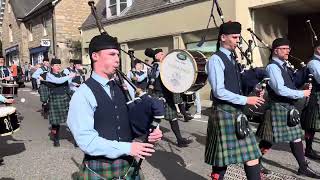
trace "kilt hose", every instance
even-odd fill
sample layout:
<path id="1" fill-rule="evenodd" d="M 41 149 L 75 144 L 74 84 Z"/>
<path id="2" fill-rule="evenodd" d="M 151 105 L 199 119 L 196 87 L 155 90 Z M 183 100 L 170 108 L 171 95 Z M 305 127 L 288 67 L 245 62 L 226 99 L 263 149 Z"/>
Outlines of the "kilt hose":
<path id="1" fill-rule="evenodd" d="M 223 167 L 232 164 L 243 163 L 248 161 L 257 159 L 261 157 L 261 153 L 256 141 L 255 135 L 251 132 L 246 138 L 242 139 L 238 139 L 236 135 L 236 125 L 235 114 L 240 111 L 240 110 L 233 107 L 229 105 L 219 105 L 216 107 L 212 107 L 212 112 L 210 115 L 208 123 L 207 132 L 206 144 L 205 151 L 205 162 L 213 166 Z"/>
<path id="2" fill-rule="evenodd" d="M 307 106 L 303 111 L 301 117 L 301 125 L 303 130 L 311 130 L 315 131 L 320 132 L 320 110 L 319 112 L 320 106 L 320 101 L 319 103 L 320 97 L 320 92 L 315 92 L 311 94 L 308 105 Z"/>
<path id="3" fill-rule="evenodd" d="M 65 123 L 67 119 L 68 112 L 70 99 L 70 95 L 66 94 L 58 95 L 54 94 L 50 94 L 49 97 L 49 121 L 51 125 L 58 125 L 62 123 Z"/>
<path id="4" fill-rule="evenodd" d="M 158 97 L 158 98 L 162 97 L 166 99 L 165 106 L 165 119 L 169 121 L 172 121 L 173 119 L 177 118 L 177 111 L 174 103 L 173 100 L 167 99 L 165 98 L 167 97 L 164 97 L 163 93 L 159 91 L 154 91 L 152 94 L 152 96 Z M 179 93 L 178 95 L 180 96 Z M 174 95 L 175 97 L 175 94 Z"/>
<path id="5" fill-rule="evenodd" d="M 83 160 L 83 162 L 80 168 L 78 180 L 99 180 L 103 179 L 110 180 L 116 180 L 120 178 L 120 179 L 131 180 L 141 180 L 143 176 L 139 170 L 139 175 L 135 178 L 129 177 L 132 173 L 134 168 L 133 163 L 126 160 L 121 159 L 117 159 L 117 160 L 112 161 L 102 160 L 104 161 L 98 160 Z"/>
<path id="6" fill-rule="evenodd" d="M 40 84 L 38 91 L 40 95 L 40 101 L 43 103 L 49 102 L 48 101 L 50 93 L 50 89 L 45 85 L 44 84 Z"/>
<path id="7" fill-rule="evenodd" d="M 259 137 L 263 140 L 266 140 L 273 143 L 288 142 L 293 141 L 297 139 L 302 138 L 302 129 L 300 124 L 293 127 L 289 127 L 287 124 L 288 115 L 288 111 L 294 106 L 288 104 L 280 103 L 271 103 L 271 107 L 270 112 L 266 111 L 264 122 L 259 126 L 262 126 L 258 128 L 257 135 Z"/>

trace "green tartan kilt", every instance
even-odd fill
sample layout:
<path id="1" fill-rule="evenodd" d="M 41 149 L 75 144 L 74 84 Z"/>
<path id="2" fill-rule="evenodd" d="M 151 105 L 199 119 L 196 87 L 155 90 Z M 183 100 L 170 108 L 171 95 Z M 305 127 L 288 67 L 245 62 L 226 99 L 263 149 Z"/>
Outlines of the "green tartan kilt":
<path id="1" fill-rule="evenodd" d="M 259 125 L 256 134 L 256 136 L 263 140 L 270 141 L 268 142 L 273 142 L 273 134 L 272 125 L 271 114 L 271 110 L 269 109 L 268 108 L 263 116 L 263 120 Z"/>
<path id="2" fill-rule="evenodd" d="M 66 122 L 68 113 L 70 98 L 71 97 L 67 94 L 60 95 L 50 94 L 49 99 L 49 120 L 50 124 L 57 125 Z"/>
<path id="3" fill-rule="evenodd" d="M 173 96 L 175 104 L 179 104 L 183 103 L 183 100 L 181 94 L 176 93 L 175 92 Z"/>
<path id="4" fill-rule="evenodd" d="M 115 179 L 113 180 L 119 179 L 119 177 L 126 180 L 139 180 L 143 178 L 140 178 L 141 171 L 139 171 L 139 175 L 135 178 L 129 177 L 132 173 L 134 168 L 133 166 L 131 167 L 132 163 L 130 163 L 126 160 L 120 159 L 118 159 L 111 162 L 106 161 L 90 160 L 84 160 L 80 168 L 80 170 L 78 180 L 97 180 L 106 179 L 110 180 Z M 128 175 L 125 177 L 126 173 Z"/>
<path id="5" fill-rule="evenodd" d="M 175 105 L 171 99 L 171 101 L 166 99 L 165 108 L 165 119 L 171 121 L 176 118 L 177 118 L 177 111 Z M 164 97 L 163 93 L 160 92 L 160 91 L 156 91 L 151 94 L 154 96 L 160 98 L 160 97 Z M 174 95 L 175 97 L 175 94 Z"/>
<path id="6" fill-rule="evenodd" d="M 320 110 L 319 112 L 320 106 L 320 102 L 319 104 L 320 96 L 320 92 L 316 92 L 311 94 L 308 105 L 307 106 L 303 111 L 301 117 L 301 125 L 304 130 L 309 130 L 320 131 Z"/>
<path id="7" fill-rule="evenodd" d="M 229 105 L 219 105 L 215 108 L 213 107 L 209 118 L 207 130 L 207 135 L 205 151 L 205 162 L 210 165 L 219 167 L 226 166 L 232 164 L 243 163 L 248 161 L 257 159 L 261 157 L 261 153 L 256 141 L 255 135 L 251 132 L 245 139 L 238 139 L 236 135 L 236 127 L 235 115 L 239 110 Z"/>
<path id="8" fill-rule="evenodd" d="M 50 89 L 45 85 L 44 84 L 40 84 L 38 91 L 40 95 L 40 101 L 44 103 L 48 101 L 50 93 Z"/>
<path id="9" fill-rule="evenodd" d="M 302 129 L 300 124 L 295 126 L 296 127 L 289 127 L 287 124 L 288 112 L 290 108 L 293 108 L 293 106 L 288 104 L 280 103 L 272 103 L 271 106 L 271 120 L 273 136 L 273 141 L 271 142 L 277 143 L 284 142 L 293 141 L 297 139 L 302 138 Z"/>

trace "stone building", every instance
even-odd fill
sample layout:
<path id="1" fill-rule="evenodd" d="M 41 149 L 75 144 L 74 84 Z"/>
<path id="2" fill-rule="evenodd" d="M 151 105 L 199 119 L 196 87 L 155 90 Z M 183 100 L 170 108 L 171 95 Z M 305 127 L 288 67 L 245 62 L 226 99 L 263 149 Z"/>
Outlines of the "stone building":
<path id="1" fill-rule="evenodd" d="M 6 6 L 4 14 L 2 39 L 3 45 L 3 54 L 6 58 L 6 63 L 9 65 L 14 62 L 21 64 L 27 62 L 34 65 L 42 62 L 43 58 L 47 57 L 51 58 L 53 57 L 60 58 L 65 66 L 67 65 L 70 59 L 76 58 L 81 59 L 81 54 L 80 33 L 79 28 L 90 12 L 90 8 L 86 1 L 70 0 L 6 0 Z"/>
<path id="2" fill-rule="evenodd" d="M 97 11 L 104 27 L 110 35 L 117 36 L 121 44 L 122 49 L 127 50 L 131 48 L 135 50 L 135 55 L 143 61 L 146 57 L 143 52 L 147 48 L 162 48 L 165 52 L 169 52 L 174 49 L 200 50 L 209 56 L 215 51 L 218 33 L 218 29 L 211 20 L 209 27 L 209 31 L 205 30 L 210 14 L 213 0 L 99 0 L 97 4 Z M 319 0 L 220 0 L 217 1 L 221 7 L 225 21 L 239 21 L 242 25 L 242 35 L 247 42 L 253 38 L 246 29 L 250 28 L 267 43 L 271 44 L 274 39 L 278 37 L 287 37 L 292 41 L 293 45 L 292 54 L 306 61 L 312 53 L 310 37 L 306 23 L 307 18 L 311 20 L 318 35 L 320 35 L 320 5 Z M 91 38 L 99 33 L 96 27 L 94 18 L 90 15 L 81 26 L 82 34 L 82 44 L 83 60 L 89 63 L 88 46 Z M 265 48 L 261 48 L 263 45 L 254 39 L 256 43 L 253 49 L 253 60 L 256 66 L 264 66 L 269 62 L 268 58 L 271 52 Z M 121 52 L 122 70 L 127 71 L 130 69 L 130 63 L 129 56 Z M 201 88 L 201 93 L 205 100 L 209 98 L 209 87 Z M 218 26 L 222 23 L 215 6 L 213 14 Z M 196 46 L 206 32 L 208 32 L 205 42 L 201 47 Z M 242 49 L 247 50 L 248 46 L 244 44 Z M 292 60 L 292 64 L 298 64 L 296 60 Z"/>

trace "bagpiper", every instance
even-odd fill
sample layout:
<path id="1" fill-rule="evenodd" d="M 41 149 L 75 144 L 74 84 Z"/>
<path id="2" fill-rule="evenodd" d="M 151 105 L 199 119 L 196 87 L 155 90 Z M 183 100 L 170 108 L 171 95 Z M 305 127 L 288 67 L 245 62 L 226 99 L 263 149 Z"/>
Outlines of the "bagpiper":
<path id="1" fill-rule="evenodd" d="M 223 179 L 228 165 L 242 163 L 248 180 L 257 180 L 261 179 L 260 174 L 260 170 L 259 159 L 261 155 L 255 136 L 251 130 L 245 125 L 248 121 L 246 117 L 242 112 L 243 106 L 247 104 L 258 106 L 264 104 L 264 99 L 260 97 L 247 97 L 242 95 L 242 90 L 240 75 L 240 66 L 237 62 L 234 56 L 234 51 L 239 41 L 241 30 L 241 24 L 237 22 L 229 22 L 221 24 L 217 44 L 217 51 L 209 60 L 206 67 L 208 77 L 212 90 L 213 105 L 210 117 L 208 121 L 207 134 L 205 150 L 205 162 L 212 166 L 211 180 L 219 180 Z M 259 95 L 262 96 L 263 92 Z"/>
<path id="2" fill-rule="evenodd" d="M 312 86 L 307 87 L 305 90 L 298 90 L 293 80 L 293 71 L 289 69 L 286 62 L 290 53 L 291 49 L 289 40 L 284 38 L 276 38 L 272 44 L 272 52 L 269 65 L 266 68 L 267 73 L 270 78 L 270 81 L 267 87 L 270 100 L 270 110 L 266 111 L 264 120 L 258 129 L 257 134 L 262 140 L 259 145 L 262 154 L 266 154 L 271 148 L 274 143 L 289 142 L 291 151 L 299 165 L 298 174 L 314 178 L 320 178 L 320 176 L 308 166 L 304 156 L 302 140 L 302 130 L 300 122 L 300 109 L 297 109 L 295 105 L 298 100 L 310 96 Z M 268 169 L 263 172 L 269 173 Z"/>

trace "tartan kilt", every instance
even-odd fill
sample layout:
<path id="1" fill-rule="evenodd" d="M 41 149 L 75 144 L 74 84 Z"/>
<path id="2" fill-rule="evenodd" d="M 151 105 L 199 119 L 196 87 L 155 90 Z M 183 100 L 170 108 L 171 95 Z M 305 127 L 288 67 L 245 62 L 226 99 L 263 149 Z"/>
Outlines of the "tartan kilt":
<path id="1" fill-rule="evenodd" d="M 50 93 L 50 89 L 45 85 L 44 84 L 40 84 L 38 91 L 40 95 L 40 101 L 44 103 L 46 103 L 48 101 Z"/>
<path id="2" fill-rule="evenodd" d="M 308 105 L 307 106 L 303 111 L 301 117 L 301 123 L 302 129 L 307 130 L 309 130 L 320 131 L 320 110 L 319 112 L 320 106 L 320 101 L 319 103 L 320 97 L 320 92 L 316 92 L 311 94 Z"/>
<path id="3" fill-rule="evenodd" d="M 177 93 L 174 93 L 173 95 L 173 99 L 175 104 L 179 104 L 183 103 L 183 100 L 181 94 Z"/>
<path id="4" fill-rule="evenodd" d="M 272 125 L 271 114 L 271 110 L 269 109 L 268 108 L 263 116 L 263 120 L 259 125 L 256 134 L 256 136 L 263 140 L 270 141 L 268 142 L 273 142 L 273 136 Z"/>
<path id="5" fill-rule="evenodd" d="M 177 118 L 177 111 L 175 105 L 172 101 L 173 100 L 169 101 L 166 98 L 165 109 L 165 119 L 171 121 L 176 118 Z M 164 97 L 163 93 L 159 91 L 155 91 L 151 94 L 154 96 L 160 98 L 160 97 Z"/>
<path id="6" fill-rule="evenodd" d="M 50 124 L 57 125 L 66 122 L 68 113 L 70 98 L 71 97 L 67 94 L 59 95 L 54 94 L 50 94 L 49 99 L 49 120 Z"/>
<path id="7" fill-rule="evenodd" d="M 119 178 L 119 177 L 123 178 L 129 170 L 128 176 L 130 173 L 135 168 L 131 167 L 130 169 L 131 164 L 127 160 L 119 159 L 118 159 L 111 162 L 107 161 L 91 160 L 84 160 L 80 168 L 80 170 L 78 180 L 100 180 L 104 178 L 110 180 L 115 179 L 115 180 Z M 130 177 L 125 177 L 126 180 L 140 180 L 140 172 L 142 171 L 139 171 L 139 175 L 134 179 Z"/>
<path id="8" fill-rule="evenodd" d="M 302 129 L 300 124 L 299 124 L 294 127 L 289 127 L 287 124 L 288 113 L 289 109 L 293 107 L 292 105 L 281 103 L 272 103 L 271 106 L 271 117 L 273 136 L 273 141 L 271 142 L 277 143 L 284 142 L 293 141 L 297 139 L 302 138 Z"/>
<path id="9" fill-rule="evenodd" d="M 226 166 L 232 164 L 243 163 L 252 160 L 257 159 L 261 157 L 261 153 L 256 141 L 253 131 L 245 138 L 241 140 L 237 138 L 236 133 L 236 124 L 235 115 L 239 110 L 229 105 L 218 105 L 216 108 L 212 107 L 212 112 L 210 115 L 208 123 L 207 132 L 206 144 L 205 151 L 205 162 L 210 165 L 219 167 Z"/>

